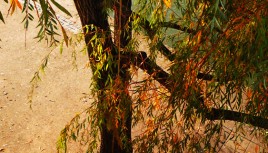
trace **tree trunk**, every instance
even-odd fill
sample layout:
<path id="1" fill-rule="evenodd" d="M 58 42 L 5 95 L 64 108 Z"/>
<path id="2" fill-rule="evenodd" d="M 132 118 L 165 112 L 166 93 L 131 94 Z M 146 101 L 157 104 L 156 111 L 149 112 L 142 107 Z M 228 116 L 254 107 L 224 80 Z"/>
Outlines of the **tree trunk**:
<path id="1" fill-rule="evenodd" d="M 119 51 L 118 60 L 119 60 L 119 64 L 120 78 L 121 78 L 124 85 L 122 88 L 123 91 L 126 91 L 129 85 L 130 79 L 131 77 L 129 73 L 128 74 L 128 69 L 131 63 L 129 57 L 122 56 L 122 59 L 120 55 L 121 48 L 126 48 L 132 37 L 132 28 L 130 20 L 131 12 L 132 14 L 131 7 L 131 0 L 116 0 L 114 4 L 114 11 L 115 15 L 114 20 L 114 27 L 115 35 L 114 41 Z M 125 101 L 126 101 L 123 109 L 125 113 L 126 120 L 124 122 L 123 126 L 126 127 L 124 133 L 127 139 L 126 140 L 125 145 L 126 145 L 128 149 L 123 151 L 124 152 L 132 152 L 131 133 L 132 111 L 132 103 L 131 98 L 128 92 L 124 92 L 122 97 L 126 97 Z"/>
<path id="2" fill-rule="evenodd" d="M 107 69 L 103 68 L 99 71 L 101 77 L 93 77 L 98 93 L 98 104 L 99 118 L 103 120 L 99 126 L 101 134 L 101 140 L 100 153 L 127 153 L 132 152 L 131 137 L 131 107 L 132 102 L 127 89 L 129 85 L 130 76 L 127 70 L 128 70 L 130 64 L 128 59 L 120 57 L 120 47 L 115 45 L 112 40 L 110 29 L 108 22 L 108 13 L 105 11 L 104 0 L 74 0 L 75 5 L 81 20 L 82 26 L 91 25 L 93 24 L 101 30 L 105 32 L 105 40 L 103 44 L 103 54 L 109 55 L 112 54 L 113 63 L 114 65 Z M 118 8 L 120 10 L 120 5 L 114 5 L 115 13 L 115 29 L 122 32 L 120 34 L 120 39 L 115 37 L 115 44 L 121 44 L 121 48 L 125 47 L 131 38 L 131 27 L 129 31 L 123 30 L 131 13 L 130 9 L 131 5 L 131 0 L 123 0 L 122 5 L 126 5 L 129 9 L 128 13 L 120 12 L 122 13 L 117 12 Z M 87 29 L 84 27 L 85 41 L 88 46 L 88 53 L 93 73 L 96 69 L 95 64 L 99 61 L 91 56 L 93 49 L 89 42 L 94 35 L 93 31 L 87 33 Z M 112 79 L 113 84 L 104 84 L 109 79 L 109 75 Z M 109 97 L 116 97 L 116 102 L 115 100 Z M 112 52 L 105 52 L 106 49 Z M 115 90 L 110 92 L 106 90 Z M 120 115 L 117 114 L 120 109 Z M 114 4 L 118 4 L 116 1 Z"/>

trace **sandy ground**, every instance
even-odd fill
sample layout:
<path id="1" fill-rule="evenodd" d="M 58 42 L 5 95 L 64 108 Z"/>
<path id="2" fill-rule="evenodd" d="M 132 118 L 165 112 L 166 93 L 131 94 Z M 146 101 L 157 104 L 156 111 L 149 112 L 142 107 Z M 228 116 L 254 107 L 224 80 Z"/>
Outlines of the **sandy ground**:
<path id="1" fill-rule="evenodd" d="M 74 70 L 71 54 L 72 48 L 65 48 L 61 56 L 58 48 L 54 50 L 50 58 L 46 72 L 42 77 L 42 81 L 38 85 L 33 96 L 32 110 L 26 98 L 31 88 L 30 81 L 45 55 L 50 51 L 45 42 L 38 43 L 37 39 L 33 39 L 39 30 L 35 28 L 36 22 L 31 23 L 27 36 L 25 48 L 25 38 L 23 26 L 21 22 L 24 16 L 18 10 L 12 15 L 5 19 L 6 24 L 0 23 L 0 113 L 0 152 L 11 153 L 28 153 L 51 152 L 56 152 L 56 142 L 59 136 L 60 132 L 76 113 L 80 112 L 89 105 L 89 100 L 83 99 L 84 93 L 89 93 L 89 88 L 91 75 L 91 71 L 85 67 L 87 61 L 87 57 L 81 53 L 77 54 L 77 59 L 78 71 Z M 8 7 L 4 2 L 1 2 L 0 9 L 5 17 L 7 13 Z"/>
<path id="2" fill-rule="evenodd" d="M 32 110 L 29 105 L 27 96 L 31 88 L 30 81 L 37 70 L 42 60 L 50 51 L 45 42 L 38 43 L 34 38 L 39 30 L 35 28 L 36 21 L 30 24 L 30 28 L 27 32 L 26 47 L 25 46 L 25 38 L 23 26 L 21 22 L 24 16 L 17 10 L 13 15 L 6 18 L 6 24 L 0 23 L 0 115 L 0 152 L 9 153 L 25 153 L 56 152 L 56 142 L 59 136 L 60 132 L 69 121 L 79 112 L 85 109 L 90 104 L 90 99 L 84 98 L 85 94 L 90 92 L 89 85 L 90 87 L 91 72 L 88 68 L 84 68 L 87 62 L 87 57 L 81 53 L 77 53 L 77 59 L 78 71 L 74 70 L 71 54 L 74 48 L 65 48 L 61 56 L 59 52 L 59 48 L 56 48 L 51 55 L 45 75 L 42 75 L 42 79 L 35 90 L 33 97 Z M 253 143 L 251 137 L 247 137 L 243 144 L 242 144 L 246 150 L 240 151 L 234 150 L 234 142 L 228 141 L 222 148 L 222 152 L 255 152 L 259 143 Z M 72 1 L 66 0 L 61 0 L 62 4 L 68 7 L 68 10 L 74 14 L 74 18 L 69 18 L 69 20 L 79 23 Z M 8 7 L 5 3 L 1 3 L 0 9 L 5 17 L 7 13 Z M 76 145 L 71 145 L 70 153 L 81 152 Z M 225 129 L 230 136 L 233 133 L 228 130 L 232 129 L 231 123 L 226 126 L 230 129 Z M 146 49 L 146 44 L 141 44 L 141 50 Z"/>

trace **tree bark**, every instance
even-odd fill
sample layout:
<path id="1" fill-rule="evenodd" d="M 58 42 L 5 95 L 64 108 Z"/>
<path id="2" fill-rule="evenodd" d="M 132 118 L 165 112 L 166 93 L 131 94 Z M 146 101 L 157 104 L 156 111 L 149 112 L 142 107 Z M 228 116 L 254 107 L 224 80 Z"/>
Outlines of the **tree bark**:
<path id="1" fill-rule="evenodd" d="M 131 12 L 132 14 L 131 7 L 132 3 L 131 0 L 115 0 L 114 6 L 114 10 L 115 16 L 114 15 L 115 36 L 114 43 L 115 43 L 118 50 L 118 72 L 122 81 L 124 85 L 122 88 L 123 91 L 128 90 L 126 89 L 127 87 L 128 89 L 131 76 L 128 71 L 130 67 L 131 61 L 130 63 L 129 57 L 125 57 L 121 58 L 121 47 L 124 51 L 128 52 L 125 49 L 129 43 L 132 38 L 132 26 L 130 20 Z M 131 134 L 132 112 L 132 103 L 131 98 L 128 92 L 124 92 L 120 94 L 124 97 L 126 97 L 125 102 L 124 108 L 121 109 L 124 110 L 126 119 L 123 124 L 124 127 L 126 127 L 124 131 L 124 135 L 126 136 L 126 140 L 124 143 L 126 146 L 121 152 L 129 153 L 134 151 L 132 149 Z"/>
<path id="2" fill-rule="evenodd" d="M 107 69 L 103 68 L 99 71 L 101 77 L 93 77 L 98 93 L 98 105 L 99 117 L 103 119 L 103 122 L 99 125 L 101 137 L 100 153 L 128 153 L 132 152 L 131 137 L 131 98 L 126 88 L 128 87 L 130 78 L 128 71 L 129 66 L 124 65 L 130 65 L 130 61 L 124 58 L 120 59 L 120 47 L 115 45 L 114 45 L 108 21 L 108 15 L 105 9 L 105 0 L 74 0 L 75 5 L 81 20 L 82 25 L 85 37 L 85 42 L 87 45 L 88 55 L 90 59 L 91 66 L 93 73 L 96 69 L 95 65 L 99 61 L 92 56 L 93 49 L 89 42 L 94 35 L 94 31 L 85 28 L 86 25 L 93 25 L 97 27 L 105 33 L 105 40 L 103 44 L 103 54 L 110 55 L 112 54 L 113 58 L 113 66 Z M 125 47 L 131 38 L 131 28 L 129 32 L 121 29 L 128 23 L 128 16 L 125 12 L 119 14 L 118 9 L 122 9 L 123 7 L 119 5 L 114 5 L 115 13 L 115 26 L 120 33 L 120 38 L 115 38 L 115 44 L 121 41 L 121 47 Z M 107 94 L 107 88 L 109 91 L 109 87 L 113 87 L 117 89 L 110 89 L 116 91 L 114 95 L 117 99 L 115 103 L 111 97 L 111 95 Z M 131 0 L 122 0 L 122 4 L 129 8 L 131 7 Z M 112 79 L 114 84 L 104 84 L 109 79 L 109 75 Z M 122 116 L 118 118 L 116 113 L 117 109 L 121 110 Z M 120 17 L 123 13 L 125 15 Z M 117 4 L 116 0 L 114 4 Z"/>

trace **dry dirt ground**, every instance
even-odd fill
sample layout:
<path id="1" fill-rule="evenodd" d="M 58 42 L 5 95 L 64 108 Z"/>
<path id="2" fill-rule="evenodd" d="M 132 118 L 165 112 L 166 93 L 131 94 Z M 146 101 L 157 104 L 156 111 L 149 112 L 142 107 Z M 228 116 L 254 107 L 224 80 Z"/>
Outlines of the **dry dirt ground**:
<path id="1" fill-rule="evenodd" d="M 26 48 L 25 45 L 25 31 L 21 22 L 24 16 L 18 9 L 12 16 L 8 16 L 5 20 L 6 24 L 0 23 L 0 113 L 0 152 L 9 153 L 23 153 L 56 152 L 56 142 L 59 136 L 60 132 L 76 113 L 80 112 L 89 105 L 89 100 L 83 99 L 84 93 L 88 93 L 90 84 L 91 72 L 88 68 L 84 68 L 87 61 L 87 57 L 81 53 L 77 54 L 77 59 L 78 71 L 73 69 L 71 53 L 73 48 L 64 49 L 63 53 L 61 56 L 57 47 L 51 55 L 45 75 L 42 75 L 42 81 L 40 81 L 33 96 L 32 110 L 29 105 L 27 96 L 31 88 L 30 81 L 37 70 L 43 58 L 47 55 L 50 50 L 47 46 L 45 42 L 38 43 L 37 39 L 33 39 L 36 35 L 38 31 L 36 22 L 31 23 L 29 30 L 27 31 Z M 5 18 L 9 7 L 3 2 L 1 2 L 0 8 Z M 74 8 L 73 3 L 64 3 L 71 7 Z"/>
<path id="2" fill-rule="evenodd" d="M 35 28 L 36 22 L 31 23 L 25 40 L 25 31 L 21 22 L 24 16 L 18 10 L 11 16 L 5 18 L 6 24 L 0 23 L 0 115 L 0 153 L 38 153 L 43 152 L 47 153 L 56 152 L 56 142 L 59 136 L 60 132 L 69 121 L 78 113 L 85 109 L 90 104 L 90 99 L 84 98 L 85 93 L 89 93 L 89 89 L 91 76 L 91 71 L 85 67 L 87 61 L 87 57 L 81 53 L 77 53 L 77 59 L 78 71 L 74 70 L 71 54 L 73 48 L 65 48 L 61 56 L 58 47 L 52 52 L 45 75 L 42 75 L 42 79 L 35 90 L 33 97 L 32 110 L 30 107 L 27 97 L 31 87 L 30 81 L 37 70 L 42 60 L 50 51 L 45 42 L 38 43 L 34 38 L 39 30 Z M 234 142 L 229 141 L 222 146 L 222 152 L 254 152 L 259 143 L 254 143 L 252 137 L 244 138 L 243 146 L 244 150 L 235 150 Z M 74 18 L 68 18 L 72 21 L 78 22 L 77 16 L 72 1 L 68 0 L 61 0 L 62 4 L 66 6 L 74 14 Z M 226 128 L 228 139 L 233 135 L 232 130 L 233 125 L 226 123 Z M 1 2 L 0 9 L 5 17 L 9 6 Z M 70 153 L 80 152 L 77 146 L 74 145 Z M 144 50 L 147 45 L 141 44 Z"/>

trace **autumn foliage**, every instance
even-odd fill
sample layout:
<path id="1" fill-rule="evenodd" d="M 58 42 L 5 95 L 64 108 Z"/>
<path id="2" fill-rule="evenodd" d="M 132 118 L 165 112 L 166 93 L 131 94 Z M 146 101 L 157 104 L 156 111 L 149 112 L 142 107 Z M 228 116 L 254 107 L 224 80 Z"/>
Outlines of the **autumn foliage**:
<path id="1" fill-rule="evenodd" d="M 246 0 L 242 1 L 222 0 L 185 0 L 156 0 L 152 1 L 144 0 L 127 1 L 121 0 L 74 0 L 83 27 L 82 31 L 93 75 L 92 94 L 95 99 L 91 106 L 82 113 L 78 115 L 63 129 L 58 144 L 59 150 L 67 151 L 67 140 L 76 140 L 89 147 L 87 151 L 93 152 L 99 149 L 101 153 L 111 149 L 115 152 L 180 152 L 220 152 L 224 143 L 229 140 L 225 133 L 226 126 L 233 125 L 237 138 L 239 134 L 249 135 L 254 134 L 255 138 L 260 140 L 264 145 L 256 146 L 255 151 L 267 148 L 268 110 L 268 92 L 267 88 L 268 78 L 268 0 Z M 52 27 L 56 27 L 57 19 L 56 13 L 48 1 L 40 0 L 43 11 L 39 18 L 40 31 L 37 38 L 49 40 L 53 46 L 59 43 L 53 36 L 57 34 Z M 17 0 L 12 0 L 10 6 L 10 14 L 13 14 L 16 7 L 24 9 Z M 65 44 L 69 45 L 71 40 L 62 26 L 60 24 Z M 52 0 L 53 4 L 64 13 L 70 15 L 68 11 L 58 3 Z M 244 146 L 234 137 L 235 146 Z M 110 16 L 114 19 L 112 23 L 108 20 Z M 88 117 L 81 119 L 83 113 Z M 145 43 L 147 47 L 140 49 Z"/>

